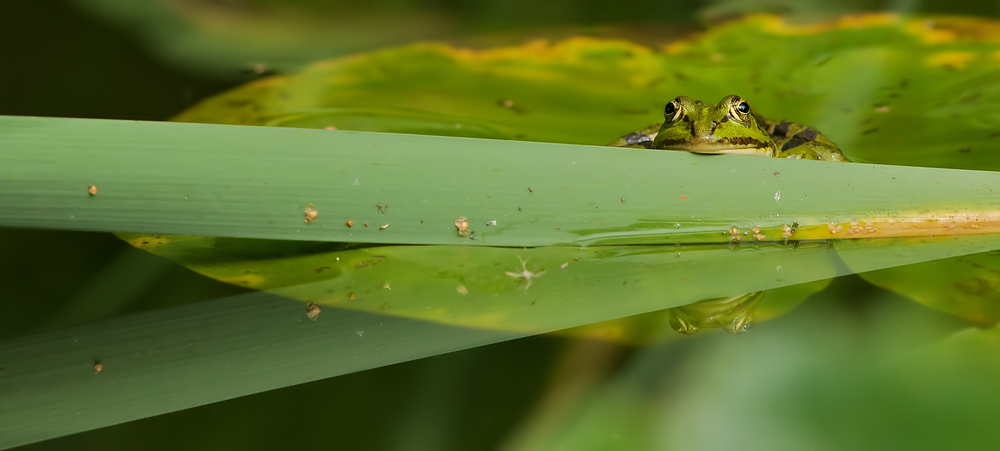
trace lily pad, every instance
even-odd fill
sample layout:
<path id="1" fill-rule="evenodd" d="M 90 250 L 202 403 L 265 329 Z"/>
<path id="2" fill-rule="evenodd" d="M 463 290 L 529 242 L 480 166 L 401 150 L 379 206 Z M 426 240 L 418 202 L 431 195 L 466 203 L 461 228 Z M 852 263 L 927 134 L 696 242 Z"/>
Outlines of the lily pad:
<path id="1" fill-rule="evenodd" d="M 1000 22 L 976 18 L 906 18 L 892 14 L 870 14 L 810 25 L 791 25 L 774 16 L 756 16 L 714 28 L 695 38 L 652 48 L 625 41 L 576 38 L 556 42 L 538 41 L 516 47 L 472 50 L 441 44 L 420 43 L 316 63 L 295 74 L 261 79 L 207 100 L 174 118 L 181 121 L 264 125 L 323 108 L 406 108 L 482 120 L 511 128 L 516 139 L 583 144 L 606 144 L 629 132 L 662 120 L 661 110 L 666 101 L 680 94 L 712 102 L 734 92 L 750 100 L 766 116 L 793 120 L 814 126 L 835 140 L 853 160 L 892 164 L 1000 170 L 1000 43 Z"/>

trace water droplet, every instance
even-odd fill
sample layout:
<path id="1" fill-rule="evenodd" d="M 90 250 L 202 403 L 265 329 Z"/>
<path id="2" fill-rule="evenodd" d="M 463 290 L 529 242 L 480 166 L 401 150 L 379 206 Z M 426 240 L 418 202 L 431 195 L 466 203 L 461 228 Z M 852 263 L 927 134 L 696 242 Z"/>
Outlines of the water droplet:
<path id="1" fill-rule="evenodd" d="M 679 223 L 675 223 L 675 228 L 679 228 L 677 229 L 681 228 L 681 225 Z"/>

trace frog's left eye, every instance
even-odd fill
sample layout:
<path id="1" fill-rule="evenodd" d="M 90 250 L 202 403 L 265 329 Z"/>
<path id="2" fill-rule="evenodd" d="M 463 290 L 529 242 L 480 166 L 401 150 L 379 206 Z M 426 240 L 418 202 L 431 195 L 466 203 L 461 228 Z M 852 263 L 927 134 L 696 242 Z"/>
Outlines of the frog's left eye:
<path id="1" fill-rule="evenodd" d="M 741 122 L 745 122 L 749 119 L 749 115 L 751 110 L 749 103 L 737 97 L 733 97 L 729 113 L 732 118 Z"/>
<path id="2" fill-rule="evenodd" d="M 664 110 L 664 114 L 665 120 L 672 122 L 676 121 L 680 118 L 682 110 L 679 103 L 676 98 L 665 105 Z"/>

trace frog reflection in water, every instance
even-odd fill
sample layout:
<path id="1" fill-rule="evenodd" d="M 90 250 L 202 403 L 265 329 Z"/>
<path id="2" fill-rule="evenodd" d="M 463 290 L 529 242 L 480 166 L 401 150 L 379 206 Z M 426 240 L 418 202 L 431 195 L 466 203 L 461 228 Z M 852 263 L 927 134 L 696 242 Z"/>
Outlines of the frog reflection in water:
<path id="1" fill-rule="evenodd" d="M 740 155 L 843 162 L 849 162 L 834 142 L 815 129 L 794 122 L 769 120 L 760 115 L 747 101 L 736 95 L 729 95 L 713 106 L 681 95 L 664 106 L 664 122 L 626 135 L 613 142 L 612 146 L 684 151 L 701 154 L 720 155 Z M 733 334 L 745 333 L 753 324 L 752 314 L 763 297 L 765 292 L 755 292 L 732 297 L 712 299 L 668 310 L 670 326 L 681 333 L 692 334 L 703 328 L 719 327 Z"/>

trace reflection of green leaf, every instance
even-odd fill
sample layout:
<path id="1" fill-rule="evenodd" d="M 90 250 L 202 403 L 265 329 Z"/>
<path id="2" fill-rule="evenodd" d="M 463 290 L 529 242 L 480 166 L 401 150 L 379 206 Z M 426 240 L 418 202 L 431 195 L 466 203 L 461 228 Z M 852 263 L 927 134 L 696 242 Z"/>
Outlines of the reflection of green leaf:
<path id="1" fill-rule="evenodd" d="M 470 246 L 385 246 L 340 250 L 338 243 L 301 243 L 295 251 L 270 241 L 124 235 L 128 241 L 216 279 L 304 301 L 472 327 L 540 333 L 578 326 L 679 306 L 702 300 L 788 286 L 776 292 L 769 315 L 779 314 L 823 286 L 807 285 L 791 286 L 842 275 L 943 258 L 1000 247 L 1000 235 L 984 235 L 967 238 L 886 240 L 875 243 L 853 243 L 841 246 L 857 263 L 847 270 L 833 248 L 822 243 L 804 243 L 798 246 L 769 245 L 734 251 L 723 245 L 653 246 L 597 246 L 580 249 L 554 246 L 525 249 Z M 542 276 L 529 283 L 506 273 L 522 271 L 520 260 L 526 261 L 525 269 Z"/>
<path id="2" fill-rule="evenodd" d="M 258 124 L 316 108 L 410 108 L 451 114 L 503 124 L 527 140 L 603 145 L 631 131 L 659 121 L 664 101 L 682 94 L 712 102 L 735 92 L 751 100 L 766 116 L 796 120 L 817 127 L 840 144 L 851 158 L 882 163 L 1000 170 L 999 138 L 1000 74 L 997 22 L 981 19 L 932 18 L 906 19 L 884 14 L 848 17 L 836 22 L 803 26 L 789 25 L 772 16 L 757 16 L 710 30 L 699 38 L 669 45 L 664 53 L 623 41 L 576 38 L 552 44 L 538 42 L 519 47 L 475 51 L 434 44 L 417 44 L 313 64 L 297 74 L 260 80 L 213 98 L 176 117 L 180 121 Z"/>
<path id="3" fill-rule="evenodd" d="M 1000 256 L 996 252 L 988 252 L 913 265 L 904 266 L 866 273 L 862 275 L 867 281 L 907 296 L 929 307 L 985 325 L 991 325 L 1000 320 Z"/>

